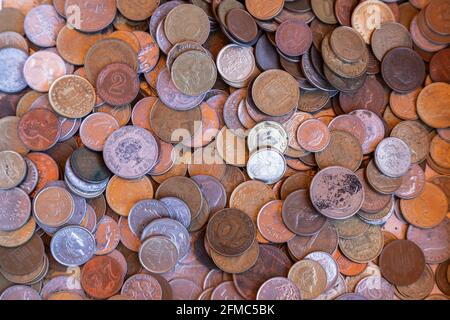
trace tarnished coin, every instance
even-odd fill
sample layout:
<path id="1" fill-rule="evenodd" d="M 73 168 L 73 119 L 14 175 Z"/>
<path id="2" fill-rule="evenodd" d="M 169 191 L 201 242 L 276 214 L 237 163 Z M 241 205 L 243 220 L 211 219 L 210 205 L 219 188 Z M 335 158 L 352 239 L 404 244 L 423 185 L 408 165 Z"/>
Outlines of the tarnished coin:
<path id="1" fill-rule="evenodd" d="M 362 145 L 365 140 L 365 128 L 362 120 L 355 116 L 347 114 L 343 115 L 340 115 L 334 118 L 329 125 L 330 131 L 338 130 L 347 132 L 351 134 L 357 138 L 358 142 Z"/>
<path id="2" fill-rule="evenodd" d="M 317 174 L 313 179 L 310 189 L 310 195 L 313 205 L 319 212 L 328 217 L 335 219 L 344 219 L 353 216 L 362 206 L 364 199 L 364 192 L 362 183 L 355 173 L 348 169 L 340 167 L 328 167 Z"/>
<path id="3" fill-rule="evenodd" d="M 145 20 L 151 16 L 155 11 L 160 4 L 160 0 L 133 1 L 119 0 L 117 3 L 117 8 L 123 16 L 130 20 L 137 21 L 141 21 Z"/>
<path id="4" fill-rule="evenodd" d="M 427 156 L 429 152 L 430 148 L 430 141 L 428 138 L 428 131 L 424 125 L 417 121 L 402 121 L 392 129 L 391 133 L 391 137 L 399 138 L 407 144 L 410 150 L 411 154 L 411 163 L 417 163 L 423 161 Z"/>
<path id="5" fill-rule="evenodd" d="M 280 200 L 275 200 L 268 203 L 262 207 L 258 215 L 257 223 L 258 229 L 263 237 L 269 241 L 273 243 L 284 243 L 292 239 L 296 235 L 288 229 L 283 220 L 282 215 L 282 208 L 286 205 Z"/>
<path id="6" fill-rule="evenodd" d="M 364 55 L 366 54 L 366 46 L 362 37 L 355 29 L 344 26 L 334 29 L 329 39 L 329 43 L 334 53 L 341 59 L 347 62 L 356 62 L 359 60 L 364 59 Z"/>
<path id="7" fill-rule="evenodd" d="M 230 44 L 222 48 L 219 53 L 217 57 L 217 68 L 219 73 L 224 80 L 234 83 L 239 83 L 244 82 L 250 78 L 253 73 L 256 66 L 255 63 L 255 58 L 251 49 L 247 47 L 242 47 L 234 44 Z"/>
<path id="8" fill-rule="evenodd" d="M 93 0 L 88 3 L 81 0 L 67 0 L 65 3 L 65 14 L 70 17 L 71 15 L 78 14 L 78 19 L 69 19 L 69 22 L 72 27 L 83 32 L 97 32 L 109 26 L 113 21 L 116 15 L 116 1 L 112 0 Z"/>
<path id="9" fill-rule="evenodd" d="M 367 44 L 370 44 L 370 41 L 373 31 L 378 28 L 384 23 L 389 22 L 395 22 L 395 17 L 392 11 L 389 6 L 381 1 L 375 0 L 369 0 L 360 3 L 354 10 L 351 17 L 351 26 L 357 31 L 361 34 Z M 368 17 L 373 17 L 370 19 L 366 18 Z"/>
<path id="10" fill-rule="evenodd" d="M 448 105 L 450 88 L 450 84 L 439 82 L 428 85 L 424 88 L 419 95 L 417 101 L 417 111 L 420 118 L 423 121 L 428 125 L 434 128 L 445 128 L 450 126 L 450 119 L 449 112 L 445 106 Z"/>
<path id="11" fill-rule="evenodd" d="M 28 54 L 19 49 L 13 48 L 2 48 L 0 51 L 0 90 L 7 93 L 14 93 L 19 92 L 27 87 L 27 83 L 24 77 L 23 68 L 28 58 Z"/>
<path id="12" fill-rule="evenodd" d="M 367 110 L 356 110 L 350 113 L 350 114 L 355 116 L 359 118 L 363 122 L 365 129 L 366 137 L 365 135 L 365 140 L 362 146 L 364 154 L 368 154 L 374 151 L 379 143 L 384 138 L 385 134 L 385 127 L 382 121 L 376 114 L 371 111 Z"/>
<path id="13" fill-rule="evenodd" d="M 422 251 L 414 242 L 406 240 L 396 240 L 386 245 L 380 257 L 379 263 L 382 274 L 387 280 L 396 285 L 403 286 L 411 285 L 419 279 L 425 268 L 425 259 L 424 254 Z"/>
<path id="14" fill-rule="evenodd" d="M 171 69 L 171 75 L 174 85 L 183 93 L 190 96 L 197 96 L 206 92 L 214 86 L 217 76 L 216 68 L 213 60 L 207 55 L 199 51 L 191 50 L 180 55 L 174 62 Z"/>
<path id="15" fill-rule="evenodd" d="M 33 203 L 33 211 L 35 219 L 39 222 L 50 227 L 58 227 L 62 226 L 69 221 L 74 213 L 75 206 L 73 197 L 68 191 L 60 187 L 48 187 L 39 192 L 35 197 Z"/>
<path id="16" fill-rule="evenodd" d="M 210 213 L 213 214 L 225 208 L 226 207 L 227 199 L 225 187 L 223 185 L 218 179 L 212 176 L 206 175 L 196 175 L 191 177 L 198 185 L 202 192 L 204 199 L 208 205 Z"/>
<path id="17" fill-rule="evenodd" d="M 287 278 L 280 277 L 276 277 L 266 281 L 259 289 L 257 295 L 256 299 L 259 300 L 301 300 L 301 292 L 298 286 L 293 282 Z"/>
<path id="18" fill-rule="evenodd" d="M 112 133 L 106 141 L 103 151 L 104 160 L 107 167 L 115 174 L 120 177 L 127 179 L 133 179 L 142 177 L 150 171 L 155 165 L 158 159 L 159 152 L 157 143 L 153 135 L 146 130 L 135 126 L 126 126 Z"/>
<path id="19" fill-rule="evenodd" d="M 344 220 L 332 220 L 331 223 L 336 227 L 339 237 L 345 239 L 351 239 L 359 236 L 366 232 L 370 225 L 361 220 L 357 215 Z"/>
<path id="20" fill-rule="evenodd" d="M 335 130 L 330 132 L 331 137 L 330 142 L 326 148 L 314 155 L 318 166 L 322 169 L 332 166 L 337 166 L 344 167 L 353 171 L 356 171 L 360 166 L 363 159 L 363 154 L 361 145 L 355 136 L 347 132 L 338 130 Z"/>
<path id="21" fill-rule="evenodd" d="M 38 51 L 28 58 L 23 67 L 23 72 L 25 80 L 30 87 L 36 91 L 43 92 L 48 92 L 53 82 L 67 73 L 67 68 L 62 58 L 57 54 L 50 51 Z"/>
<path id="22" fill-rule="evenodd" d="M 85 148 L 76 149 L 70 158 L 70 166 L 76 176 L 86 182 L 94 184 L 104 183 L 110 176 L 111 174 L 105 164 L 101 154 L 90 150 L 84 147 Z"/>
<path id="23" fill-rule="evenodd" d="M 113 132 L 119 129 L 119 124 L 116 119 L 112 116 L 107 113 L 99 112 L 90 115 L 84 119 L 80 127 L 80 137 L 84 145 L 90 149 L 94 151 L 103 151 L 104 146 L 107 139 Z"/>
<path id="24" fill-rule="evenodd" d="M 317 212 L 312 205 L 309 196 L 309 192 L 306 190 L 300 190 L 292 193 L 286 198 L 282 208 L 282 213 L 283 221 L 290 230 L 296 234 L 304 236 L 310 236 L 318 233 L 324 226 L 326 222 L 326 218 Z"/>
<path id="25" fill-rule="evenodd" d="M 149 199 L 151 200 L 144 200 L 140 201 L 134 205 L 130 211 L 128 218 L 128 221 L 130 229 L 138 238 L 141 238 L 144 228 L 153 221 L 157 219 L 169 217 L 169 212 L 165 205 L 161 202 L 157 200 Z"/>
<path id="26" fill-rule="evenodd" d="M 422 168 L 418 164 L 413 164 L 407 173 L 402 178 L 402 183 L 400 187 L 394 192 L 396 196 L 402 199 L 411 199 L 415 198 L 421 194 L 425 185 L 425 174 Z"/>
<path id="27" fill-rule="evenodd" d="M 325 271 L 322 266 L 318 262 L 310 260 L 302 260 L 293 265 L 289 271 L 288 278 L 292 281 L 299 287 L 301 294 L 302 298 L 308 300 L 313 299 L 320 295 L 323 291 L 324 292 L 327 286 L 327 276 Z"/>
<path id="28" fill-rule="evenodd" d="M 264 183 L 271 184 L 278 182 L 283 176 L 286 170 L 286 161 L 284 157 L 278 150 L 268 149 L 262 149 L 257 151 L 251 155 L 247 163 L 247 171 L 251 179 L 263 181 Z"/>
<path id="29" fill-rule="evenodd" d="M 225 20 L 228 30 L 236 39 L 245 43 L 254 43 L 254 42 L 258 35 L 258 27 L 256 23 L 254 18 L 246 11 L 239 8 L 235 8 L 228 11 L 226 15 Z"/>
<path id="30" fill-rule="evenodd" d="M 299 56 L 305 53 L 310 47 L 312 43 L 312 33 L 307 24 L 300 20 L 296 20 L 292 19 L 284 21 L 277 29 L 276 34 L 276 40 L 277 46 L 285 55 L 294 57 Z"/>
<path id="31" fill-rule="evenodd" d="M 355 262 L 360 263 L 365 263 L 371 261 L 379 256 L 382 251 L 384 242 L 383 235 L 380 226 L 370 226 L 363 234 L 357 237 L 350 239 L 339 239 L 339 246 L 342 252 L 346 257 Z"/>
<path id="32" fill-rule="evenodd" d="M 394 300 L 394 287 L 386 280 L 380 276 L 370 276 L 361 280 L 357 285 L 355 291 L 357 294 L 361 295 L 370 300 Z"/>
<path id="33" fill-rule="evenodd" d="M 271 116 L 282 116 L 287 114 L 297 107 L 300 95 L 299 89 L 295 80 L 291 75 L 284 71 L 278 70 L 269 70 L 261 74 L 255 81 L 252 88 L 252 94 L 254 102 L 261 111 Z"/>
<path id="34" fill-rule="evenodd" d="M 23 190 L 18 188 L 7 190 L 0 190 L 0 198 L 3 205 L 0 210 L 0 230 L 7 232 L 18 230 L 26 224 L 30 216 L 31 210 L 31 202 L 29 197 Z"/>
<path id="35" fill-rule="evenodd" d="M 13 151 L 0 151 L 0 189 L 5 190 L 14 188 L 20 185 L 25 178 L 27 173 L 27 165 L 23 157 L 19 154 Z"/>
<path id="36" fill-rule="evenodd" d="M 255 240 L 256 234 L 256 228 L 249 216 L 237 209 L 225 209 L 212 216 L 208 224 L 206 233 L 208 241 L 212 249 L 225 256 L 237 256 L 246 252 L 251 246 Z M 235 237 L 239 234 L 239 238 Z"/>
<path id="37" fill-rule="evenodd" d="M 434 283 L 434 275 L 432 269 L 426 265 L 424 270 L 422 274 L 418 280 L 411 285 L 403 286 L 396 286 L 397 291 L 401 294 L 400 298 L 407 300 L 418 300 L 423 299 L 428 296 L 429 296 L 433 289 Z"/>
<path id="38" fill-rule="evenodd" d="M 152 236 L 147 239 L 141 246 L 139 252 L 139 258 L 142 265 L 150 272 L 158 274 L 167 272 L 171 270 L 176 264 L 178 260 L 178 252 L 177 248 L 173 242 L 169 238 L 162 236 Z"/>
<path id="39" fill-rule="evenodd" d="M 69 226 L 59 230 L 53 237 L 50 246 L 53 257 L 61 264 L 66 266 L 73 267 L 82 265 L 89 261 L 93 257 L 96 250 L 95 238 L 87 229 L 77 226 Z"/>
<path id="40" fill-rule="evenodd" d="M 54 47 L 56 44 L 56 39 L 60 30 L 64 27 L 65 21 L 57 12 L 54 6 L 46 4 L 42 4 L 29 11 L 24 20 L 24 28 L 27 38 L 34 44 L 40 47 Z"/>
<path id="41" fill-rule="evenodd" d="M 368 184 L 379 193 L 388 194 L 393 194 L 393 193 L 397 194 L 396 191 L 399 190 L 402 185 L 404 176 L 395 178 L 390 177 L 385 175 L 380 171 L 378 169 L 376 165 L 375 166 L 375 161 L 370 161 L 366 169 L 366 176 Z M 408 173 L 411 169 L 408 169 Z"/>
<path id="42" fill-rule="evenodd" d="M 19 137 L 30 150 L 37 151 L 44 151 L 49 149 L 56 144 L 60 136 L 60 124 L 57 116 L 51 111 L 44 109 L 34 109 L 23 115 L 18 125 L 18 129 Z"/>
<path id="43" fill-rule="evenodd" d="M 390 177 L 396 178 L 405 175 L 408 171 L 411 165 L 411 154 L 410 149 L 407 144 L 400 139 L 396 138 L 386 138 L 379 143 L 376 149 L 375 154 L 375 162 L 378 168 L 381 172 Z"/>
<path id="44" fill-rule="evenodd" d="M 389 87 L 395 91 L 403 93 L 406 93 L 414 90 L 421 86 L 426 76 L 424 63 L 421 57 L 412 49 L 405 47 L 399 47 L 391 50 L 384 56 L 381 67 L 382 74 L 383 78 Z M 398 63 L 400 61 L 403 63 Z"/>
<path id="45" fill-rule="evenodd" d="M 175 44 L 179 42 L 191 40 L 201 44 L 205 43 L 210 33 L 210 25 L 208 17 L 202 9 L 192 4 L 184 4 L 176 7 L 170 11 L 165 20 L 164 25 L 165 32 L 169 41 L 173 44 Z"/>
<path id="46" fill-rule="evenodd" d="M 17 301 L 22 300 L 26 301 L 37 300 L 42 300 L 42 298 L 38 292 L 34 289 L 32 287 L 21 285 L 14 285 L 3 291 L 3 292 L 0 296 L 0 300 L 13 300 Z"/>
<path id="47" fill-rule="evenodd" d="M 210 254 L 213 261 L 216 265 L 218 267 L 225 272 L 232 274 L 239 274 L 247 271 L 253 267 L 256 263 L 258 259 L 260 251 L 260 247 L 259 242 L 255 241 L 252 245 L 246 252 L 241 255 L 237 256 L 225 256 L 220 254 L 213 250 L 210 250 Z"/>
<path id="48" fill-rule="evenodd" d="M 273 18 L 278 15 L 283 8 L 284 1 L 280 0 L 276 0 L 272 1 L 268 0 L 264 0 L 260 1 L 256 0 L 246 0 L 245 3 L 247 9 L 251 15 L 260 20 L 269 20 Z"/>
<path id="49" fill-rule="evenodd" d="M 319 120 L 315 119 L 311 119 L 303 122 L 299 127 L 297 133 L 297 140 L 300 146 L 307 151 L 312 152 L 318 152 L 323 150 L 329 145 L 331 138 L 330 132 L 326 124 Z"/>
<path id="50" fill-rule="evenodd" d="M 91 113 L 96 103 L 96 94 L 92 85 L 85 79 L 79 76 L 73 75 L 69 75 L 67 76 L 61 77 L 54 81 L 49 92 L 49 100 L 53 110 L 63 117 L 75 119 L 77 118 L 81 118 Z"/>
<path id="51" fill-rule="evenodd" d="M 34 234 L 36 227 L 36 222 L 32 217 L 28 222 L 17 230 L 9 231 L 0 231 L 0 245 L 3 247 L 8 247 L 12 248 L 20 246 L 24 244 L 29 241 Z"/>
<path id="52" fill-rule="evenodd" d="M 429 182 L 426 182 L 422 193 L 417 198 L 409 200 L 404 199 L 400 200 L 400 207 L 404 218 L 411 224 L 419 228 L 428 229 L 436 227 L 445 220 L 448 210 L 448 201 L 446 195 L 441 189 L 441 188 Z"/>

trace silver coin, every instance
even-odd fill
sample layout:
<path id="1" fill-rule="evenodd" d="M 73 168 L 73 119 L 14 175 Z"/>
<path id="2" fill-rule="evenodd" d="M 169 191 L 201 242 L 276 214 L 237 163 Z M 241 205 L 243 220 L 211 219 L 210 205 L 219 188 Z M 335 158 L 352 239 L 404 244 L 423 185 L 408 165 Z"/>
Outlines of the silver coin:
<path id="1" fill-rule="evenodd" d="M 268 280 L 262 284 L 258 291 L 256 296 L 256 300 L 301 300 L 301 294 L 300 290 L 296 284 L 287 278 L 281 277 L 276 277 Z"/>
<path id="2" fill-rule="evenodd" d="M 71 267 L 79 266 L 84 264 L 92 258 L 96 251 L 96 245 L 94 236 L 85 228 L 77 226 L 69 226 L 59 230 L 51 240 L 50 249 L 53 256 L 60 264 Z"/>
<path id="3" fill-rule="evenodd" d="M 379 170 L 384 174 L 390 177 L 401 177 L 405 175 L 410 168 L 411 164 L 411 151 L 409 147 L 405 142 L 398 138 L 391 137 L 383 140 L 379 143 L 375 151 L 375 162 Z"/>
<path id="4" fill-rule="evenodd" d="M 103 152 L 104 160 L 107 167 L 116 175 L 125 179 L 136 179 L 141 177 L 148 173 L 156 164 L 159 156 L 159 148 L 156 140 L 150 132 L 142 128 L 134 126 L 125 126 L 111 134 L 106 141 Z"/>
<path id="5" fill-rule="evenodd" d="M 0 300 L 42 300 L 42 299 L 38 292 L 34 289 L 29 286 L 19 285 L 14 285 L 14 286 L 7 288 L 0 296 Z"/>
<path id="6" fill-rule="evenodd" d="M 338 278 L 339 272 L 339 268 L 336 262 L 331 255 L 325 252 L 316 251 L 309 254 L 304 258 L 318 262 L 323 268 L 325 270 L 327 278 L 327 284 L 326 291 L 334 286 Z"/>
<path id="7" fill-rule="evenodd" d="M 74 292 L 78 294 L 83 297 L 87 297 L 85 293 L 81 286 L 80 280 L 76 276 L 70 275 L 62 275 L 53 278 L 48 281 L 43 287 L 41 291 L 41 295 L 44 300 L 46 300 L 54 293 L 66 291 L 70 292 Z"/>
<path id="8" fill-rule="evenodd" d="M 24 191 L 28 194 L 29 194 L 36 188 L 39 178 L 39 173 L 37 167 L 32 161 L 25 157 L 24 159 L 26 163 L 27 167 L 27 173 L 24 180 L 18 187 Z"/>
<path id="9" fill-rule="evenodd" d="M 169 218 L 176 220 L 182 224 L 188 229 L 191 222 L 191 213 L 189 208 L 187 204 L 182 200 L 178 198 L 174 197 L 166 197 L 159 200 L 166 205 L 169 212 Z"/>
<path id="10" fill-rule="evenodd" d="M 64 180 L 68 189 L 70 190 L 72 194 L 75 194 L 84 198 L 89 199 L 95 198 L 103 194 L 107 187 L 105 185 L 105 188 L 97 192 L 93 192 L 89 193 L 84 191 L 77 188 L 68 180 L 67 175 L 64 178 Z"/>
<path id="11" fill-rule="evenodd" d="M 109 181 L 109 179 L 104 179 L 106 180 L 99 183 L 89 183 L 79 178 L 73 171 L 70 164 L 70 158 L 66 160 L 65 169 L 65 177 L 76 189 L 81 190 L 87 193 L 97 193 L 102 190 L 106 188 Z"/>
<path id="12" fill-rule="evenodd" d="M 334 300 L 368 300 L 363 296 L 358 294 L 352 293 L 348 293 L 341 295 Z"/>
<path id="13" fill-rule="evenodd" d="M 251 179 L 255 180 L 259 180 L 267 184 L 272 184 L 278 182 L 284 175 L 286 171 L 286 161 L 283 155 L 279 151 L 272 149 L 262 149 L 252 154 L 247 164 L 247 172 Z"/>
<path id="14" fill-rule="evenodd" d="M 385 136 L 385 127 L 382 120 L 374 112 L 367 110 L 355 110 L 349 114 L 359 118 L 363 123 L 365 130 L 365 140 L 362 146 L 363 152 L 364 154 L 368 154 L 374 151 L 379 143 Z"/>
<path id="15" fill-rule="evenodd" d="M 28 195 L 23 190 L 18 188 L 7 190 L 0 190 L 0 231 L 13 231 L 19 229 L 25 225 L 29 219 L 31 214 L 31 201 Z"/>
<path id="16" fill-rule="evenodd" d="M 19 49 L 13 48 L 5 48 L 0 50 L 0 91 L 7 93 L 16 93 L 21 91 L 27 87 L 27 84 L 24 78 L 23 72 L 23 68 L 27 59 L 28 59 L 28 54 Z"/>
<path id="17" fill-rule="evenodd" d="M 144 230 L 141 237 L 141 241 L 145 241 L 149 237 L 153 235 L 164 235 L 170 238 L 177 247 L 179 255 L 179 260 L 185 257 L 189 251 L 190 247 L 190 236 L 188 230 L 178 221 L 166 218 L 162 218 L 154 221 L 147 226 Z"/>
<path id="18" fill-rule="evenodd" d="M 388 281 L 381 277 L 377 276 L 370 276 L 361 280 L 356 286 L 355 293 L 359 294 L 370 300 L 394 300 L 394 288 Z"/>
<path id="19" fill-rule="evenodd" d="M 334 299 L 347 293 L 348 289 L 344 278 L 341 274 L 339 274 L 336 282 L 333 286 L 313 300 L 334 300 Z"/>
<path id="20" fill-rule="evenodd" d="M 235 44 L 231 44 L 222 48 L 217 57 L 217 68 L 219 73 L 226 82 L 230 82 L 239 83 L 243 82 L 252 76 L 253 73 L 256 66 L 255 58 L 251 48 L 237 45 Z"/>
<path id="21" fill-rule="evenodd" d="M 68 188 L 64 181 L 52 181 L 48 183 L 47 182 L 46 187 L 54 187 L 54 186 L 63 188 L 70 192 L 74 201 L 74 212 L 72 216 L 68 222 L 67 221 L 66 225 L 80 225 L 86 215 L 87 205 L 86 199 L 82 197 L 72 193 Z"/>
<path id="22" fill-rule="evenodd" d="M 258 124 L 250 130 L 248 137 L 248 146 L 250 153 L 262 148 L 272 148 L 284 153 L 288 146 L 288 136 L 286 130 L 281 125 L 276 122 L 270 121 L 265 121 Z"/>
<path id="23" fill-rule="evenodd" d="M 170 216 L 168 208 L 161 201 L 152 199 L 150 200 L 144 200 L 140 201 L 134 205 L 130 211 L 128 218 L 128 222 L 130 229 L 136 236 L 140 238 L 145 227 L 149 225 L 153 221 L 157 219 L 165 218 L 169 218 Z"/>
<path id="24" fill-rule="evenodd" d="M 139 255 L 139 259 L 142 266 L 150 272 L 158 274 L 164 273 L 168 272 L 174 268 L 178 261 L 178 250 L 176 246 L 171 239 L 165 236 L 151 236 L 140 246 Z"/>

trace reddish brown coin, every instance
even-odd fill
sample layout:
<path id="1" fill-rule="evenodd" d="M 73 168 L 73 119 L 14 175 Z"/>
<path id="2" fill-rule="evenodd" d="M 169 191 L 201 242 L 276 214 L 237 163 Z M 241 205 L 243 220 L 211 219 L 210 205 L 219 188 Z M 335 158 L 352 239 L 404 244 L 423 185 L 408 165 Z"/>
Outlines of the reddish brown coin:
<path id="1" fill-rule="evenodd" d="M 91 115 L 84 119 L 81 125 L 80 130 L 80 136 L 81 140 L 85 146 L 94 151 L 102 151 L 104 146 L 107 139 L 115 130 L 119 129 L 119 124 L 116 119 L 112 116 L 106 113 L 98 112 Z"/>
<path id="2" fill-rule="evenodd" d="M 277 46 L 281 52 L 288 56 L 296 57 L 301 55 L 305 53 L 310 47 L 312 43 L 312 33 L 310 29 L 306 23 L 300 20 L 292 19 L 284 21 L 277 29 L 276 34 L 276 42 Z"/>
<path id="3" fill-rule="evenodd" d="M 330 132 L 328 128 L 322 121 L 316 119 L 312 119 L 304 122 L 299 126 L 297 133 L 297 139 L 301 147 L 306 150 L 312 152 L 317 152 L 321 151 L 327 147 L 331 139 Z"/>
<path id="4" fill-rule="evenodd" d="M 84 265 L 81 274 L 81 284 L 84 290 L 91 296 L 97 299 L 105 299 L 113 296 L 121 289 L 125 275 L 122 271 L 122 269 L 118 261 L 109 256 L 99 256 L 94 258 Z"/>
<path id="5" fill-rule="evenodd" d="M 60 135 L 60 125 L 58 117 L 51 111 L 43 109 L 36 109 L 28 112 L 21 118 L 18 127 L 19 136 L 24 143 L 30 150 L 37 151 L 44 151 L 49 149 L 57 143 Z"/>
<path id="6" fill-rule="evenodd" d="M 275 200 L 268 203 L 262 207 L 258 215 L 257 224 L 259 230 L 262 236 L 269 241 L 273 243 L 284 243 L 288 241 L 296 235 L 288 229 L 283 221 L 282 214 L 282 209 L 284 206 L 283 201 L 279 200 Z"/>
<path id="7" fill-rule="evenodd" d="M 93 0 L 88 2 L 81 0 L 65 0 L 65 13 L 69 20 L 69 22 L 74 28 L 83 32 L 96 32 L 102 30 L 112 23 L 116 15 L 116 1 L 112 0 Z"/>
<path id="8" fill-rule="evenodd" d="M 95 234 L 94 234 L 96 241 L 96 245 L 97 249 L 96 251 L 96 255 L 105 255 L 110 253 L 114 251 L 119 243 L 120 239 L 120 230 L 118 225 L 116 221 L 112 218 L 108 216 L 104 216 L 97 225 Z"/>
<path id="9" fill-rule="evenodd" d="M 343 255 L 340 251 L 341 250 L 337 250 L 333 253 L 333 257 L 336 261 L 339 267 L 339 269 L 340 273 L 346 276 L 352 276 L 350 277 L 356 276 L 360 274 L 366 269 L 368 264 L 366 263 L 357 263 L 350 260 Z"/>
<path id="10" fill-rule="evenodd" d="M 425 258 L 422 251 L 414 242 L 406 240 L 396 240 L 386 245 L 380 257 L 379 263 L 382 274 L 387 280 L 396 285 L 403 286 L 410 285 L 418 280 L 424 271 L 425 265 Z"/>

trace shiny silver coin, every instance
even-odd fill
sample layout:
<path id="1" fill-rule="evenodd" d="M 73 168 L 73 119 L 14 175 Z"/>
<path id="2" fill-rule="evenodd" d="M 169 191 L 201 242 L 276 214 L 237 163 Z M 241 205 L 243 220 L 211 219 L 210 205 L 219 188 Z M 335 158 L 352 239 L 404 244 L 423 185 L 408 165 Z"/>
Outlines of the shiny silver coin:
<path id="1" fill-rule="evenodd" d="M 283 126 L 276 122 L 270 121 L 265 121 L 258 124 L 250 130 L 248 137 L 248 146 L 250 153 L 263 148 L 272 148 L 284 153 L 288 146 L 288 136 L 286 131 Z"/>
<path id="2" fill-rule="evenodd" d="M 375 151 L 375 162 L 379 170 L 384 174 L 390 177 L 401 177 L 405 175 L 410 168 L 411 164 L 411 151 L 409 147 L 405 142 L 398 138 L 391 137 L 383 140 L 379 143 Z"/>
<path id="3" fill-rule="evenodd" d="M 286 161 L 284 157 L 278 150 L 272 149 L 263 149 L 253 153 L 250 157 L 247 166 L 247 172 L 251 179 L 255 180 L 259 180 L 267 184 L 272 184 L 278 182 L 284 175 L 286 171 Z"/>

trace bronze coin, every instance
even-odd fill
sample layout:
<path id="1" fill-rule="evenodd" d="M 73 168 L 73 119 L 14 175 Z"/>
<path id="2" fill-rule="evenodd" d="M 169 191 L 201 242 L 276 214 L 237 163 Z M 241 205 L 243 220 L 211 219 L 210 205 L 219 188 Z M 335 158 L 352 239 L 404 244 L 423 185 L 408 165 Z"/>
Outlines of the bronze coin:
<path id="1" fill-rule="evenodd" d="M 263 237 L 267 240 L 273 243 L 284 243 L 288 241 L 296 235 L 288 229 L 283 220 L 282 216 L 282 212 L 285 205 L 283 201 L 279 200 L 275 200 L 268 203 L 262 207 L 258 215 L 257 223 L 258 229 Z"/>
<path id="2" fill-rule="evenodd" d="M 239 293 L 245 298 L 250 300 L 256 298 L 257 292 L 261 285 L 270 278 L 277 277 L 286 277 L 292 264 L 290 260 L 282 250 L 273 246 L 265 245 L 260 245 L 260 253 L 255 265 L 247 271 L 243 273 L 233 275 L 233 281 Z"/>
<path id="3" fill-rule="evenodd" d="M 405 93 L 412 91 L 421 86 L 426 76 L 424 63 L 421 57 L 412 49 L 405 47 L 398 48 L 395 48 L 391 50 L 384 56 L 381 67 L 382 76 L 388 86 L 395 91 Z"/>
<path id="4" fill-rule="evenodd" d="M 378 192 L 384 194 L 392 194 L 396 192 L 401 186 L 403 182 L 403 177 L 393 178 L 385 175 L 381 172 L 379 170 L 376 166 L 374 161 L 372 159 L 367 166 L 366 171 L 366 176 L 368 184 L 374 189 Z"/>
<path id="5" fill-rule="evenodd" d="M 239 256 L 235 256 L 231 257 L 222 255 L 213 250 L 210 251 L 211 257 L 213 261 L 219 268 L 225 272 L 232 274 L 239 274 L 247 271 L 254 266 L 257 261 L 259 255 L 260 249 L 260 244 L 255 240 L 251 247 L 246 252 Z"/>
<path id="6" fill-rule="evenodd" d="M 304 173 L 297 173 L 287 178 L 282 184 L 280 192 L 281 199 L 285 201 L 286 197 L 295 191 L 300 190 L 309 190 L 309 188 L 312 178 L 313 177 L 309 175 Z"/>
<path id="7" fill-rule="evenodd" d="M 448 276 L 447 274 L 450 263 L 450 259 L 445 262 L 440 264 L 437 268 L 435 273 L 436 283 L 438 287 L 444 294 L 449 295 L 450 293 L 450 282 L 448 282 Z"/>
<path id="8" fill-rule="evenodd" d="M 376 57 L 381 62 L 386 53 L 392 49 L 400 47 L 407 47 L 412 48 L 412 41 L 411 36 L 408 30 L 404 26 L 399 23 L 395 22 L 388 22 L 383 24 L 377 29 L 373 32 L 372 36 L 371 41 L 373 52 Z"/>
<path id="9" fill-rule="evenodd" d="M 364 200 L 362 205 L 361 210 L 368 213 L 376 213 L 380 211 L 387 206 L 390 201 L 391 201 L 392 195 L 387 194 L 382 194 L 374 190 L 367 182 L 367 178 L 366 171 L 368 169 L 359 169 L 356 173 L 360 180 L 362 184 L 364 192 Z"/>
<path id="10" fill-rule="evenodd" d="M 299 127 L 297 133 L 297 140 L 300 146 L 305 150 L 311 152 L 318 152 L 323 150 L 329 145 L 331 138 L 330 132 L 328 128 L 324 123 L 319 120 L 315 119 L 311 119 L 303 122 Z"/>
<path id="11" fill-rule="evenodd" d="M 93 183 L 99 183 L 104 181 L 109 178 L 111 174 L 104 162 L 101 154 L 90 150 L 84 147 L 76 150 L 72 155 L 70 159 L 70 163 L 71 167 L 76 175 L 82 179 L 88 182 Z"/>
<path id="12" fill-rule="evenodd" d="M 239 256 L 246 252 L 251 246 L 255 240 L 256 234 L 256 228 L 249 216 L 237 209 L 225 209 L 218 212 L 212 216 L 208 224 L 206 234 L 211 248 L 220 254 L 226 256 Z"/>
<path id="13" fill-rule="evenodd" d="M 56 144 L 60 136 L 60 126 L 58 118 L 53 112 L 43 109 L 36 109 L 28 112 L 22 117 L 18 125 L 19 137 L 30 150 L 37 151 L 44 151 L 49 149 Z"/>
<path id="14" fill-rule="evenodd" d="M 336 0 L 334 8 L 335 8 L 335 14 L 336 18 L 341 25 L 346 26 L 350 26 L 351 24 L 351 14 L 358 4 L 360 2 L 357 0 Z"/>
<path id="15" fill-rule="evenodd" d="M 240 41 L 245 43 L 249 43 L 253 41 L 257 37 L 258 33 L 258 28 L 254 19 L 247 11 L 237 8 L 228 11 L 226 18 L 226 24 L 230 33 Z"/>
<path id="16" fill-rule="evenodd" d="M 0 27 L 0 32 L 10 31 L 15 32 L 21 35 L 24 35 L 24 23 L 25 17 L 23 13 L 19 10 L 15 8 L 9 8 L 5 6 L 0 11 L 1 22 Z"/>
<path id="17" fill-rule="evenodd" d="M 414 242 L 406 240 L 396 240 L 386 245 L 380 256 L 379 263 L 382 275 L 389 281 L 395 285 L 404 286 L 410 285 L 418 280 L 422 274 L 425 268 L 425 259 L 424 254 L 422 251 Z"/>
<path id="18" fill-rule="evenodd" d="M 277 29 L 276 34 L 276 42 L 277 46 L 285 55 L 294 57 L 299 56 L 305 53 L 310 47 L 312 43 L 312 33 L 308 26 L 305 22 L 298 20 L 291 19 L 293 20 L 287 20 L 280 25 Z"/>
<path id="19" fill-rule="evenodd" d="M 74 213 L 75 206 L 74 199 L 70 193 L 63 188 L 57 187 L 46 187 L 36 195 L 33 201 L 33 210 L 34 216 L 38 222 L 54 228 L 61 227 L 69 221 Z"/>
<path id="20" fill-rule="evenodd" d="M 431 79 L 435 82 L 445 82 L 450 83 L 450 71 L 449 67 L 450 63 L 450 49 L 445 49 L 436 53 L 433 57 L 430 62 L 430 73 Z"/>
<path id="21" fill-rule="evenodd" d="M 450 126 L 449 113 L 445 107 L 449 100 L 450 84 L 439 82 L 438 83 L 434 83 L 427 86 L 421 91 L 417 100 L 417 111 L 420 119 L 428 125 L 434 128 L 445 128 Z"/>
<path id="22" fill-rule="evenodd" d="M 69 18 L 69 22 L 74 28 L 83 32 L 97 32 L 109 26 L 114 20 L 116 13 L 116 1 L 112 0 L 93 0 L 88 3 L 81 0 L 65 0 L 65 13 Z"/>
<path id="23" fill-rule="evenodd" d="M 365 134 L 366 136 L 364 125 L 363 123 L 358 117 L 350 115 L 339 115 L 333 119 L 329 125 L 330 131 L 338 130 L 347 132 L 353 135 L 358 141 L 361 145 L 365 142 Z"/>

